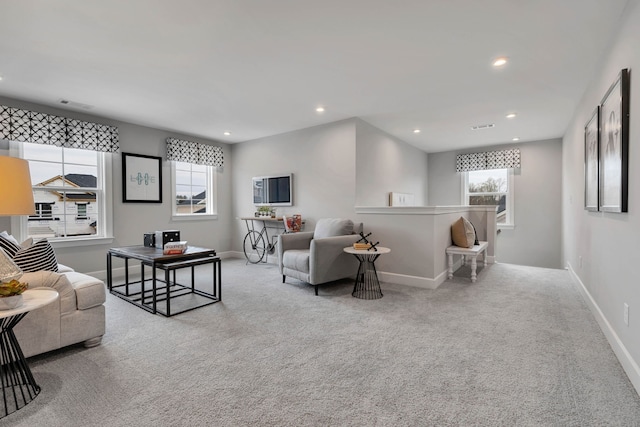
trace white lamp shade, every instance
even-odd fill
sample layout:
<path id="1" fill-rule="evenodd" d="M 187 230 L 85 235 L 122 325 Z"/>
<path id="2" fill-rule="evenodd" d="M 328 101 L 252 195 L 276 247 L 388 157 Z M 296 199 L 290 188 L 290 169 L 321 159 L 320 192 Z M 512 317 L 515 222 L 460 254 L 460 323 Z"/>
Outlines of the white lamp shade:
<path id="1" fill-rule="evenodd" d="M 35 214 L 35 208 L 28 161 L 14 157 L 0 156 L 0 215 L 24 215 Z"/>

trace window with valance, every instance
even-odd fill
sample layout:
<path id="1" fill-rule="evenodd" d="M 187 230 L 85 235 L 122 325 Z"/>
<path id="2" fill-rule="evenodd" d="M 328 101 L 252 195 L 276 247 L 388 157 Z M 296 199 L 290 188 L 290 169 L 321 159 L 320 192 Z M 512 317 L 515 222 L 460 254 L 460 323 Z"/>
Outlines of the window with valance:
<path id="1" fill-rule="evenodd" d="M 58 242 L 68 240 L 77 244 L 79 240 L 95 241 L 112 236 L 112 215 L 106 199 L 107 187 L 111 181 L 110 157 L 104 154 L 119 152 L 118 127 L 6 106 L 0 106 L 0 139 L 11 140 L 11 154 L 29 160 L 36 214 L 28 217 L 17 217 L 12 219 L 12 232 L 22 238 L 32 237 L 36 239 L 47 238 Z"/>
<path id="2" fill-rule="evenodd" d="M 167 138 L 167 159 L 171 162 L 173 213 L 174 219 L 195 219 L 216 214 L 216 200 L 214 168 L 221 168 L 223 164 L 223 153 L 220 147 L 173 138 Z"/>
<path id="3" fill-rule="evenodd" d="M 462 204 L 467 205 L 496 205 L 497 225 L 502 228 L 514 226 L 514 189 L 513 170 L 521 167 L 520 149 L 513 149 L 463 154 L 458 155 L 456 159 L 456 170 L 463 173 L 463 184 L 464 188 Z"/>

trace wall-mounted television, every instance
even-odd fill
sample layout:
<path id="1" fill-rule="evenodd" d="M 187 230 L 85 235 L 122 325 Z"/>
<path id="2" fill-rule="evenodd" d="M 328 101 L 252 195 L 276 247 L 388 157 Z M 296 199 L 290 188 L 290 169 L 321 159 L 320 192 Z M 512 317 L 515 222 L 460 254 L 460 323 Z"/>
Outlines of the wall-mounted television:
<path id="1" fill-rule="evenodd" d="M 254 177 L 252 179 L 253 203 L 257 206 L 293 206 L 293 174 L 283 174 L 279 175 Z"/>

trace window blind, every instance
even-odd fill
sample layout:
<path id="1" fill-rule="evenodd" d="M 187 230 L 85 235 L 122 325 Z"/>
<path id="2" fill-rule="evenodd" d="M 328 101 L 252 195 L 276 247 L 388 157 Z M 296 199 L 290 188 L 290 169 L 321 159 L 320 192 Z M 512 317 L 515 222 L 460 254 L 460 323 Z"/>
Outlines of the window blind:
<path id="1" fill-rule="evenodd" d="M 521 160 L 520 149 L 515 149 L 501 150 L 495 151 L 461 154 L 456 156 L 456 172 L 462 172 L 481 170 L 499 169 L 512 168 L 521 168 Z"/>
<path id="2" fill-rule="evenodd" d="M 0 138 L 14 141 L 52 145 L 62 147 L 84 149 L 103 152 L 119 152 L 119 139 L 117 127 L 95 123 L 5 106 L 0 106 Z"/>
<path id="3" fill-rule="evenodd" d="M 222 148 L 205 144 L 198 143 L 190 141 L 173 138 L 167 138 L 167 160 L 181 161 L 196 164 L 220 167 L 223 167 L 223 155 Z"/>

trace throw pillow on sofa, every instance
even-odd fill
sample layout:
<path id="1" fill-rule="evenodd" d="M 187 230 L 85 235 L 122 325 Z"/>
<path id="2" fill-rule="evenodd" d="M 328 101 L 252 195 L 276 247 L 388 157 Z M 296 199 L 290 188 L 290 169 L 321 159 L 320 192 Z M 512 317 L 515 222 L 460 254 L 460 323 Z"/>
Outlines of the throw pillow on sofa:
<path id="1" fill-rule="evenodd" d="M 7 232 L 3 232 L 0 236 L 0 246 L 10 258 L 16 257 L 15 255 L 21 248 L 20 244 L 10 235 L 5 235 Z"/>
<path id="2" fill-rule="evenodd" d="M 476 240 L 476 235 L 474 227 L 471 223 L 463 217 L 461 217 L 451 225 L 451 235 L 454 245 L 461 247 L 468 248 L 472 248 Z"/>
<path id="3" fill-rule="evenodd" d="M 18 250 L 13 258 L 14 262 L 25 272 L 32 272 L 42 270 L 57 272 L 58 270 L 58 265 L 54 250 L 47 240 L 43 239 L 32 245 Z"/>

